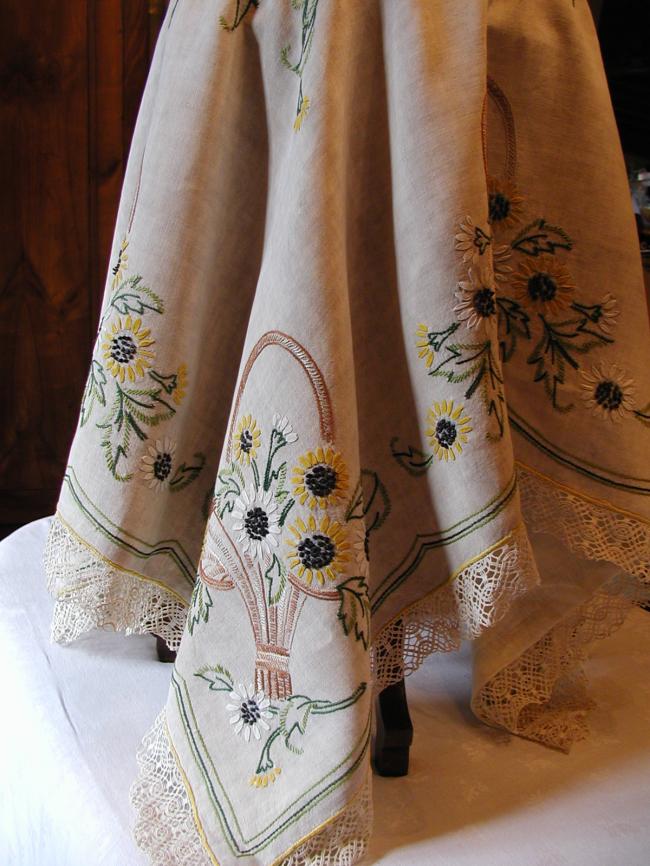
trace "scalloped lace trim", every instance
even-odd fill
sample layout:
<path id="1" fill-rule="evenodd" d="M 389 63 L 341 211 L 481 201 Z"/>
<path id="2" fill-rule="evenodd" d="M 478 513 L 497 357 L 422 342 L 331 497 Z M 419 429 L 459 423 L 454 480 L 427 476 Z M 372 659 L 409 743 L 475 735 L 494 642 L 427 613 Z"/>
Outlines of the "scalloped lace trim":
<path id="1" fill-rule="evenodd" d="M 202 844 L 194 820 L 188 795 L 169 744 L 163 711 L 157 718 L 152 728 L 144 739 L 137 756 L 139 768 L 138 776 L 131 789 L 131 802 L 137 816 L 134 831 L 135 841 L 146 853 L 153 866 L 214 866 Z M 273 866 L 355 866 L 366 853 L 372 822 L 372 804 L 369 781 L 365 783 L 361 791 L 346 808 L 322 828 L 302 842 L 287 856 Z"/>
<path id="2" fill-rule="evenodd" d="M 171 649 L 177 650 L 182 636 L 188 608 L 176 597 L 159 585 L 140 578 L 98 557 L 94 551 L 76 538 L 55 514 L 50 528 L 44 554 L 44 562 L 48 588 L 56 600 L 52 619 L 51 634 L 52 640 L 59 643 L 70 643 L 94 628 L 111 628 L 126 634 L 153 633 L 160 635 Z"/>
<path id="3" fill-rule="evenodd" d="M 584 604 L 570 613 L 524 653 L 487 682 L 474 698 L 472 705 L 477 716 L 488 724 L 504 727 L 513 733 L 568 752 L 572 743 L 589 735 L 586 714 L 594 705 L 587 695 L 585 674 L 581 666 L 593 641 L 605 638 L 621 626 L 633 605 L 650 600 L 650 528 L 630 515 L 611 511 L 602 505 L 586 500 L 521 468 L 519 476 L 523 513 L 537 531 L 551 533 L 562 540 L 571 551 L 592 560 L 604 560 L 620 566 L 626 573 L 611 578 Z"/>
<path id="4" fill-rule="evenodd" d="M 508 540 L 462 570 L 452 580 L 402 612 L 382 629 L 373 643 L 372 654 L 375 688 L 380 690 L 414 672 L 432 652 L 452 652 L 459 648 L 461 640 L 475 638 L 485 629 L 493 625 L 503 617 L 514 600 L 540 581 L 524 525 L 511 532 Z"/>

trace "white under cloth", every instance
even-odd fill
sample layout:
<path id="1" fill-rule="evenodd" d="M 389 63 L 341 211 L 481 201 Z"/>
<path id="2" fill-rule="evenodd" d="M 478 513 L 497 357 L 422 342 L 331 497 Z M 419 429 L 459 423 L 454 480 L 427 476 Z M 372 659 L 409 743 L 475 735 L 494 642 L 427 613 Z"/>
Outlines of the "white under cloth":
<path id="1" fill-rule="evenodd" d="M 591 737 L 564 754 L 480 724 L 469 710 L 470 660 L 467 643 L 459 653 L 433 655 L 408 681 L 409 704 L 416 731 L 408 778 L 374 780 L 375 827 L 367 866 L 632 866 L 647 866 L 650 847 L 650 684 L 646 667 L 650 648 L 650 614 L 635 609 L 618 633 L 596 645 L 586 667 L 596 707 L 590 715 Z M 53 602 L 45 590 L 41 559 L 50 520 L 45 519 L 29 524 L 0 543 L 0 650 L 4 664 L 4 710 L 0 717 L 0 859 L 1 866 L 139 866 L 147 861 L 132 840 L 128 790 L 136 771 L 135 756 L 142 734 L 157 714 L 167 692 L 172 666 L 158 663 L 151 636 L 128 637 L 96 630 L 68 648 L 50 643 L 49 630 Z"/>

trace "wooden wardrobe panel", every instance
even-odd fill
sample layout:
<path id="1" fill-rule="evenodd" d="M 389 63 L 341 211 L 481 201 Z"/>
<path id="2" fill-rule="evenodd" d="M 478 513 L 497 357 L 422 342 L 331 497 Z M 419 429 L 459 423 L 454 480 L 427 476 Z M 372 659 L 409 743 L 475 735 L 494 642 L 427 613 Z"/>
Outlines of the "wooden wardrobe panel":
<path id="1" fill-rule="evenodd" d="M 0 6 L 0 407 L 0 526 L 11 527 L 53 512 L 74 431 L 96 330 L 120 190 L 132 132 L 154 42 L 165 4 L 151 0 L 69 0 L 64 4 L 50 0 L 4 0 Z"/>

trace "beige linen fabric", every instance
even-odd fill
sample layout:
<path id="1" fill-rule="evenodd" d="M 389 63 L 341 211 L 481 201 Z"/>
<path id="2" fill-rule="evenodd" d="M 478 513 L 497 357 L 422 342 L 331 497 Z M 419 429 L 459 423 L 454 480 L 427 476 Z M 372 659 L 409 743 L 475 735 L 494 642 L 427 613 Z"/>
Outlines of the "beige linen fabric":
<path id="1" fill-rule="evenodd" d="M 483 721 L 562 750 L 585 733 L 586 696 L 579 663 L 589 642 L 621 623 L 630 604 L 648 596 L 648 457 L 650 406 L 648 320 L 625 174 L 591 16 L 584 0 L 457 2 L 450 0 L 227 0 L 179 0 L 170 5 L 141 109 L 124 188 L 97 344 L 46 559 L 55 598 L 54 637 L 66 641 L 97 625 L 162 634 L 179 651 L 166 708 L 143 744 L 133 798 L 138 813 L 136 836 L 155 864 L 288 865 L 357 863 L 371 831 L 369 751 L 372 692 L 414 670 L 426 655 L 474 640 L 473 710 Z"/>

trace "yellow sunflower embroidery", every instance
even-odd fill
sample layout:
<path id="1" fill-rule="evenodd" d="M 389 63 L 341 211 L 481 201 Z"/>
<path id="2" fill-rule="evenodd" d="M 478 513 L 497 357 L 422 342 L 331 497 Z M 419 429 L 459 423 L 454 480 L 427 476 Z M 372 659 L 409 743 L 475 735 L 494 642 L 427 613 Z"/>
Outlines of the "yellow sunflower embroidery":
<path id="1" fill-rule="evenodd" d="M 536 259 L 524 263 L 512 279 L 511 286 L 520 303 L 541 313 L 548 313 L 555 315 L 561 312 L 570 305 L 575 288 L 571 275 L 565 267 L 556 260 L 554 256 L 544 255 Z"/>
<path id="2" fill-rule="evenodd" d="M 299 457 L 299 465 L 294 468 L 292 478 L 294 489 L 294 494 L 301 504 L 306 504 L 310 508 L 331 506 L 344 497 L 348 488 L 349 478 L 347 469 L 340 453 L 334 452 L 332 448 L 323 449 L 320 445 L 315 451 L 310 451 Z"/>
<path id="3" fill-rule="evenodd" d="M 510 228 L 520 221 L 523 211 L 524 198 L 520 195 L 516 185 L 510 180 L 503 178 L 488 177 L 488 195 L 489 221 L 491 225 Z"/>
<path id="4" fill-rule="evenodd" d="M 429 424 L 426 430 L 426 434 L 436 457 L 440 460 L 454 460 L 462 451 L 462 446 L 468 442 L 467 434 L 472 431 L 471 418 L 464 414 L 464 406 L 454 407 L 454 401 L 445 401 L 434 403 L 427 416 Z"/>
<path id="5" fill-rule="evenodd" d="M 155 354 L 150 347 L 156 342 L 150 337 L 150 329 L 143 329 L 141 319 L 133 319 L 129 314 L 123 321 L 121 317 L 114 323 L 110 331 L 104 331 L 102 349 L 107 368 L 116 379 L 124 383 L 126 376 L 132 382 L 144 376 L 146 368 L 151 368 Z"/>
<path id="6" fill-rule="evenodd" d="M 237 427 L 235 435 L 234 446 L 235 457 L 240 464 L 250 465 L 252 459 L 254 459 L 259 449 L 261 441 L 261 431 L 252 415 L 248 414 L 241 418 Z"/>
<path id="7" fill-rule="evenodd" d="M 294 537 L 288 540 L 289 550 L 288 558 L 291 569 L 310 586 L 314 578 L 323 586 L 326 579 L 334 582 L 341 573 L 350 557 L 349 545 L 344 528 L 326 514 L 322 516 L 319 522 L 310 514 L 306 522 L 300 517 L 288 528 Z"/>
<path id="8" fill-rule="evenodd" d="M 187 383 L 187 367 L 185 364 L 181 364 L 178 369 L 176 375 L 176 386 L 172 393 L 172 398 L 175 404 L 180 405 L 186 393 Z"/>
<path id="9" fill-rule="evenodd" d="M 429 329 L 427 325 L 423 323 L 419 323 L 416 332 L 416 346 L 418 349 L 418 356 L 424 360 L 427 368 L 432 366 L 435 355 L 429 336 Z"/>

